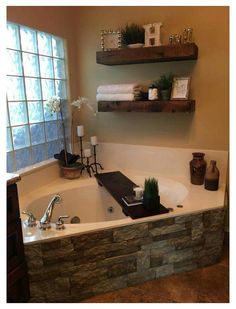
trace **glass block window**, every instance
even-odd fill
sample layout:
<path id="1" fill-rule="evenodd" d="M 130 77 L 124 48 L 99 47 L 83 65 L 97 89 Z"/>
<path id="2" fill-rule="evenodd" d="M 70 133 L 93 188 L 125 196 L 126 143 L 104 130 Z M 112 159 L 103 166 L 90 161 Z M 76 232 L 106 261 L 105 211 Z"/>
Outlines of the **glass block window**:
<path id="1" fill-rule="evenodd" d="M 64 41 L 62 38 L 21 25 L 9 22 L 7 24 L 7 108 L 6 127 L 7 141 L 6 145 L 7 159 L 7 171 L 12 172 L 30 165 L 52 158 L 55 153 L 59 152 L 63 147 L 60 116 L 55 113 L 51 114 L 46 107 L 46 101 L 53 96 L 59 96 L 62 100 L 65 121 L 65 125 L 68 126 L 67 94 L 67 81 L 65 51 Z"/>

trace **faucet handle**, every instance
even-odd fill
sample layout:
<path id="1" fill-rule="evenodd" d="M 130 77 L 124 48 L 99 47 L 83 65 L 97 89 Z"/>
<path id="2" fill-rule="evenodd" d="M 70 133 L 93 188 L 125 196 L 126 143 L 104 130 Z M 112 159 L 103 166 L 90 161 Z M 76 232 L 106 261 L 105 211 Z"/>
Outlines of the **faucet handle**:
<path id="1" fill-rule="evenodd" d="M 36 219 L 32 212 L 28 211 L 22 211 L 22 214 L 24 214 L 28 215 L 28 219 L 25 220 L 24 223 L 27 227 L 32 227 L 36 226 L 37 222 L 36 224 Z"/>
<path id="2" fill-rule="evenodd" d="M 67 215 L 62 215 L 64 216 L 59 216 L 59 217 L 56 223 L 56 229 L 59 230 L 65 229 L 64 223 L 65 222 L 61 219 L 68 218 L 70 217 Z"/>

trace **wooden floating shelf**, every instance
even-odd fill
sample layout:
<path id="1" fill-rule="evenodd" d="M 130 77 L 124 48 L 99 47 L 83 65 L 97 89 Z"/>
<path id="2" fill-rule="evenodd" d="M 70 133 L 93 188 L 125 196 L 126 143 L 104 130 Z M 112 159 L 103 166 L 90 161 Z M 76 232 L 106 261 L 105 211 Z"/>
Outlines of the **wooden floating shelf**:
<path id="1" fill-rule="evenodd" d="M 98 112 L 163 112 L 167 113 L 182 112 L 194 112 L 195 108 L 195 100 L 172 100 L 168 101 L 98 101 Z"/>
<path id="2" fill-rule="evenodd" d="M 166 62 L 175 61 L 192 60 L 196 60 L 198 57 L 198 48 L 196 44 L 192 43 L 188 44 L 164 45 L 160 46 L 152 47 L 132 48 L 134 49 L 126 48 L 108 51 L 102 51 L 96 52 L 96 61 L 98 64 L 111 65 L 115 65 L 136 64 L 143 63 Z"/>

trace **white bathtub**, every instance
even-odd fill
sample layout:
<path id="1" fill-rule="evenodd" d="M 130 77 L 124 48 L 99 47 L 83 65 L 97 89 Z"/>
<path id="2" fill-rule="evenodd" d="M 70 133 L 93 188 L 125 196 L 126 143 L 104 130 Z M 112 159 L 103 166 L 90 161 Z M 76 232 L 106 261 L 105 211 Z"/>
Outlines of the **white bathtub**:
<path id="1" fill-rule="evenodd" d="M 88 231 L 97 230 L 152 220 L 154 216 L 133 220 L 123 214 L 121 207 L 104 188 L 99 186 L 94 177 L 91 178 L 84 176 L 77 180 L 68 180 L 60 178 L 49 185 L 37 189 L 20 198 L 21 211 L 25 210 L 29 210 L 35 215 L 37 220 L 41 218 L 51 198 L 58 192 L 61 196 L 63 201 L 62 204 L 56 204 L 54 208 L 52 220 L 53 223 L 51 229 L 46 231 L 39 230 L 38 227 L 28 228 L 23 224 L 24 243 L 28 243 L 40 241 L 45 241 L 52 238 L 59 238 L 74 234 L 81 233 Z M 126 170 L 122 172 L 138 185 L 143 185 L 144 181 L 146 177 L 154 177 L 158 179 L 159 184 L 161 203 L 166 207 L 174 210 L 166 214 L 155 216 L 155 219 L 204 210 L 217 207 L 224 205 L 224 193 L 225 189 L 223 185 L 215 192 L 206 191 L 202 186 L 191 185 L 188 180 L 180 179 L 173 179 L 155 174 Z M 60 215 L 68 215 L 70 219 L 65 219 L 65 229 L 58 231 L 55 228 L 55 222 Z M 79 217 L 81 223 L 75 224 L 70 224 L 70 220 L 75 216 Z M 26 215 L 22 215 L 22 222 L 26 219 Z M 178 205 L 184 206 L 180 209 Z"/>

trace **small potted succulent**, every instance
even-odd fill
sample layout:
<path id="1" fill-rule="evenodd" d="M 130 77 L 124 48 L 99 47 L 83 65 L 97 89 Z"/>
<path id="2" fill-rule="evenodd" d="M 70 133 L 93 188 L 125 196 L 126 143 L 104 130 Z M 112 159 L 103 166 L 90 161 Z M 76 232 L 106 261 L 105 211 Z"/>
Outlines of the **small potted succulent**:
<path id="1" fill-rule="evenodd" d="M 144 28 L 140 25 L 133 23 L 129 24 L 126 24 L 125 28 L 121 29 L 121 42 L 123 46 L 127 46 L 129 48 L 138 48 L 143 46 L 144 44 L 145 36 L 145 32 Z"/>
<path id="2" fill-rule="evenodd" d="M 170 98 L 171 91 L 173 82 L 173 75 L 174 74 L 170 73 L 167 75 L 163 74 L 157 81 L 153 81 L 153 85 L 154 85 L 158 88 L 158 92 L 159 92 L 161 100 L 166 100 L 167 102 Z"/>
<path id="3" fill-rule="evenodd" d="M 148 210 L 158 210 L 160 207 L 160 201 L 159 190 L 158 181 L 154 178 L 147 178 L 149 179 L 145 179 L 144 188 L 143 198 L 143 202 L 144 208 L 146 208 Z"/>

